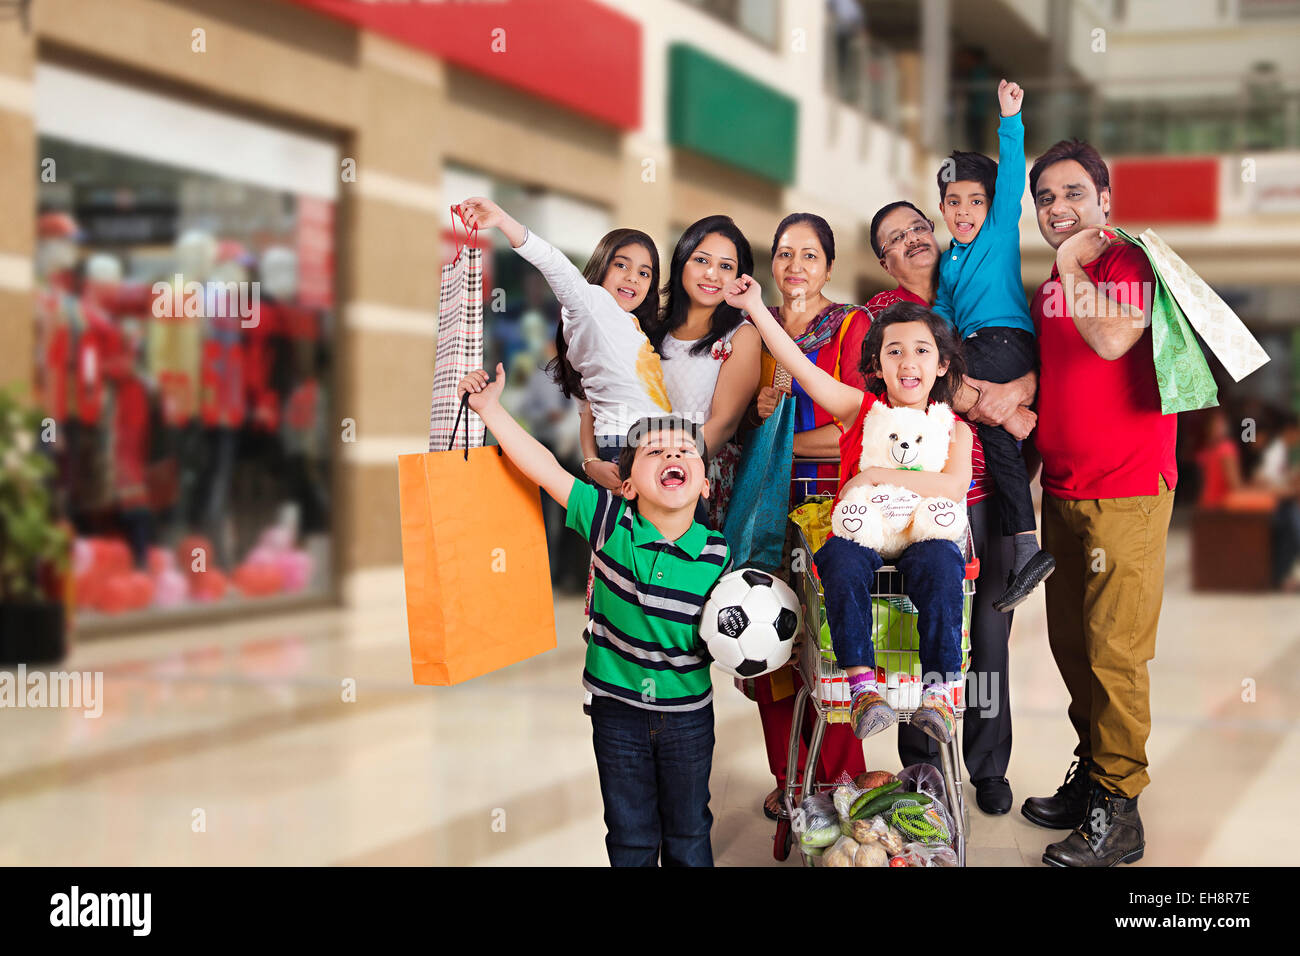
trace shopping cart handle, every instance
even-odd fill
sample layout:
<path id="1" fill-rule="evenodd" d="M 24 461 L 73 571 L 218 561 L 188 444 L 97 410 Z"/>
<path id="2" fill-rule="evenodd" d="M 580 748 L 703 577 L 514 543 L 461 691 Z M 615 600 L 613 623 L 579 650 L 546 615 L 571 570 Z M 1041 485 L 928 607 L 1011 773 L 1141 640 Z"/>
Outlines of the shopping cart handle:
<path id="1" fill-rule="evenodd" d="M 976 580 L 980 572 L 980 561 L 978 557 L 973 557 L 966 563 L 965 580 Z"/>

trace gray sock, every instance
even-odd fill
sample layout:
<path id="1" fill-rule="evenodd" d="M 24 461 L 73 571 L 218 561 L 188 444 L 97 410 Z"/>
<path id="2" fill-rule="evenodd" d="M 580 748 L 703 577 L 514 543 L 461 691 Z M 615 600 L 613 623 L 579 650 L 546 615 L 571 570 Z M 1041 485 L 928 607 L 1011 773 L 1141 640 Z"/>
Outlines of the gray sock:
<path id="1" fill-rule="evenodd" d="M 1031 533 L 1020 533 L 1013 536 L 1014 544 L 1014 554 L 1012 570 L 1017 576 L 1033 556 L 1039 550 L 1039 546 L 1036 534 Z"/>

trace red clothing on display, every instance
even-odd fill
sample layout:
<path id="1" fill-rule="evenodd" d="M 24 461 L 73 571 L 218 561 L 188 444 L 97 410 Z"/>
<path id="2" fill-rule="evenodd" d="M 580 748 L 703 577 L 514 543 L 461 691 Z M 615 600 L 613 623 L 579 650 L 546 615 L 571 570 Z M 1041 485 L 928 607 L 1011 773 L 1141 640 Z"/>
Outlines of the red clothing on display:
<path id="1" fill-rule="evenodd" d="M 1102 358 L 1084 341 L 1066 307 L 1064 291 L 1055 265 L 1050 279 L 1039 288 L 1030 307 L 1038 337 L 1041 365 L 1036 443 L 1043 460 L 1042 490 L 1060 499 L 1085 500 L 1142 496 L 1158 494 L 1161 475 L 1170 491 L 1176 487 L 1176 415 L 1162 415 L 1155 374 L 1150 327 L 1125 355 L 1111 362 Z M 1144 251 L 1127 243 L 1116 243 L 1084 269 L 1091 281 L 1110 293 L 1113 300 L 1143 308 L 1147 290 L 1154 289 L 1155 278 Z"/>
<path id="2" fill-rule="evenodd" d="M 244 403 L 243 350 L 239 342 L 214 337 L 203 342 L 200 403 L 200 416 L 205 426 L 238 427 L 243 423 L 245 411 Z"/>
<path id="3" fill-rule="evenodd" d="M 70 330 L 66 324 L 60 323 L 49 330 L 46 337 L 41 374 L 44 387 L 40 402 L 56 421 L 66 421 L 69 413 L 71 385 L 70 358 L 72 350 L 72 339 Z"/>
<path id="4" fill-rule="evenodd" d="M 100 424 L 103 408 L 105 382 L 120 374 L 126 360 L 123 337 L 109 315 L 90 299 L 85 297 L 80 302 L 83 321 L 83 325 L 74 350 L 75 402 L 75 416 L 82 424 Z"/>
<path id="5" fill-rule="evenodd" d="M 260 303 L 258 313 L 258 323 L 246 330 L 246 338 L 244 360 L 244 374 L 247 393 L 246 403 L 252 425 L 257 428 L 272 433 L 279 427 L 280 415 L 280 398 L 271 385 L 271 377 L 274 354 L 271 337 L 278 331 L 280 306 L 273 303 Z"/>
<path id="6" fill-rule="evenodd" d="M 291 339 L 298 340 L 316 341 L 319 337 L 319 322 L 316 310 L 294 305 L 281 305 L 278 320 L 278 326 L 280 333 Z"/>
<path id="7" fill-rule="evenodd" d="M 149 443 L 149 402 L 146 390 L 138 378 L 132 376 L 121 381 L 116 388 L 113 444 L 114 464 L 114 494 L 116 506 L 123 508 L 143 506 L 147 503 L 146 471 Z"/>

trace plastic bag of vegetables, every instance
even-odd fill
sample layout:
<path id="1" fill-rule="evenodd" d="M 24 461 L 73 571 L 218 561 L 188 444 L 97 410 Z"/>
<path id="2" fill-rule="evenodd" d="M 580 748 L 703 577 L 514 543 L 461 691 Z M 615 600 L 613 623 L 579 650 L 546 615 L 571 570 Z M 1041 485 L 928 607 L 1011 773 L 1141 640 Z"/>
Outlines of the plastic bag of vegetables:
<path id="1" fill-rule="evenodd" d="M 864 791 L 849 782 L 840 784 L 832 793 L 832 801 L 841 824 L 847 825 L 851 820 L 851 806 Z"/>
<path id="2" fill-rule="evenodd" d="M 958 857 L 954 850 L 945 844 L 929 845 L 918 843 L 908 843 L 896 859 L 903 860 L 908 867 L 958 867 Z"/>
<path id="3" fill-rule="evenodd" d="M 946 801 L 946 788 L 940 771 L 932 765 L 924 763 L 918 763 L 905 768 L 898 776 L 904 791 L 925 793 L 934 799 L 941 802 Z"/>
<path id="4" fill-rule="evenodd" d="M 918 794 L 919 799 L 905 799 L 893 804 L 888 813 L 888 823 L 910 841 L 928 844 L 950 843 L 952 838 L 952 825 L 946 810 L 941 805 L 922 794 Z"/>
<path id="5" fill-rule="evenodd" d="M 811 795 L 796 808 L 791 823 L 791 830 L 798 835 L 800 844 L 804 847 L 824 848 L 833 845 L 842 835 L 838 816 L 831 794 L 816 793 Z"/>

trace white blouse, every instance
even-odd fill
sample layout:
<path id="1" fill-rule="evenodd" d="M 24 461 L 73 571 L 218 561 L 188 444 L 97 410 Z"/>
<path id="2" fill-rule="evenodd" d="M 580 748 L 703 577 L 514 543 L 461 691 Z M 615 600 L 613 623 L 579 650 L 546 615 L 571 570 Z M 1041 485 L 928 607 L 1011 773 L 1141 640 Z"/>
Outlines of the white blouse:
<path id="1" fill-rule="evenodd" d="M 578 269 L 558 250 L 532 232 L 515 251 L 541 271 L 562 306 L 562 325 L 568 361 L 579 374 L 593 415 L 595 435 L 625 437 L 633 424 L 642 417 L 652 417 L 672 411 L 660 361 L 634 315 L 623 310 L 608 291 L 599 285 L 589 284 Z"/>
<path id="2" fill-rule="evenodd" d="M 742 322 L 715 343 L 710 350 L 693 356 L 689 351 L 696 342 L 677 339 L 670 333 L 663 340 L 661 347 L 664 382 L 675 413 L 700 425 L 704 424 L 710 416 L 713 397 L 722 363 L 731 352 L 731 340 L 736 330 L 746 323 Z"/>

